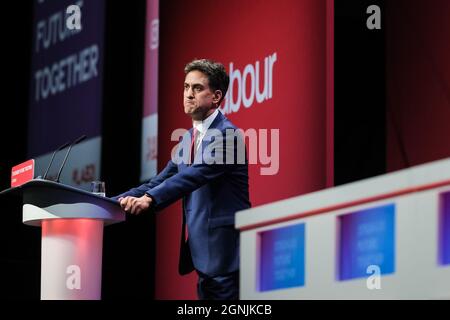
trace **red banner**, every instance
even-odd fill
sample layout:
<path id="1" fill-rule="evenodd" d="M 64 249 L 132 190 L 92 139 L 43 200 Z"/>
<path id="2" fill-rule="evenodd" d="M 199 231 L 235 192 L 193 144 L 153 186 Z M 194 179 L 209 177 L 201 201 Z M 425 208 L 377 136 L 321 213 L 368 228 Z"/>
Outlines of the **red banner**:
<path id="1" fill-rule="evenodd" d="M 13 167 L 11 171 L 11 187 L 16 187 L 21 185 L 33 179 L 34 177 L 34 159 L 32 159 L 27 161 Z"/>
<path id="2" fill-rule="evenodd" d="M 208 58 L 224 64 L 230 76 L 230 87 L 221 110 L 234 124 L 257 137 L 248 146 L 250 158 L 249 177 L 251 203 L 255 206 L 323 189 L 331 179 L 327 177 L 330 153 L 329 140 L 333 141 L 328 115 L 333 112 L 326 103 L 334 101 L 328 86 L 333 84 L 327 69 L 331 62 L 329 34 L 334 29 L 328 25 L 333 16 L 328 14 L 330 0 L 290 0 L 274 1 L 240 0 L 220 1 L 197 0 L 161 2 L 160 17 L 167 24 L 161 24 L 161 37 L 159 59 L 159 125 L 158 162 L 160 171 L 167 162 L 174 142 L 170 143 L 171 133 L 177 128 L 190 128 L 193 121 L 183 113 L 183 97 L 184 65 L 196 58 Z M 181 206 L 178 202 L 157 216 L 156 288 L 154 296 L 158 299 L 196 299 L 196 273 L 183 277 L 178 276 L 178 262 L 181 222 Z"/>

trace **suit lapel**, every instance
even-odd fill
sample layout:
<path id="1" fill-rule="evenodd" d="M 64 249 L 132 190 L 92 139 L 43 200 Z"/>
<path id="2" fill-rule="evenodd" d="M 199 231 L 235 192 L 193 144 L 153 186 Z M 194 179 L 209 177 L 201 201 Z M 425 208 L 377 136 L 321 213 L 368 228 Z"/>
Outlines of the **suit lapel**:
<path id="1" fill-rule="evenodd" d="M 211 124 L 208 129 L 207 132 L 211 129 L 220 129 L 221 125 L 225 118 L 225 116 L 219 111 L 216 117 Z M 201 148 L 199 148 L 197 154 L 196 153 L 195 158 L 198 162 L 198 155 L 199 157 L 211 142 L 211 136 L 207 133 L 203 139 L 202 140 L 201 144 Z M 190 131 L 192 132 L 192 128 Z"/>

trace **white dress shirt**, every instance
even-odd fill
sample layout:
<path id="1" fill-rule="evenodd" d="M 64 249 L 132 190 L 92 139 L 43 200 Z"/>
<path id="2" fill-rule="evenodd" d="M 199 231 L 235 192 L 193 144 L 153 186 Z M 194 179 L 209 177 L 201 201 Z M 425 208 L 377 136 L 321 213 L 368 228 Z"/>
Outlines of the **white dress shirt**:
<path id="1" fill-rule="evenodd" d="M 206 134 L 207 131 L 211 124 L 219 113 L 219 109 L 216 109 L 212 114 L 202 121 L 199 121 L 193 120 L 193 128 L 197 129 L 198 131 L 197 137 L 195 142 L 195 146 L 196 150 L 197 151 L 201 142 Z"/>

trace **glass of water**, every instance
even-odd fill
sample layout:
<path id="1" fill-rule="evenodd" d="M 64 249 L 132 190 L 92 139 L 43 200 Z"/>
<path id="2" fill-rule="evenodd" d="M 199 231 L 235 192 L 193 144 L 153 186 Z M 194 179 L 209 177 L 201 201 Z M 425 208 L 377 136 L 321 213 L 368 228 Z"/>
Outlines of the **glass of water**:
<path id="1" fill-rule="evenodd" d="M 91 184 L 91 192 L 97 195 L 105 197 L 106 196 L 105 187 L 105 182 L 101 181 L 92 181 Z"/>

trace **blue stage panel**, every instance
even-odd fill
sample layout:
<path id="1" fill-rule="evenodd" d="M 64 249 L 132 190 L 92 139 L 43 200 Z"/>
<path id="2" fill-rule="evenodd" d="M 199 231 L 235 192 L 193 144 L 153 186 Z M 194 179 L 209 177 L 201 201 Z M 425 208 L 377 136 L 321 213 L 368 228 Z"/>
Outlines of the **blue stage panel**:
<path id="1" fill-rule="evenodd" d="M 290 226 L 259 233 L 260 238 L 260 242 L 259 289 L 261 291 L 266 291 L 284 288 L 297 287 L 304 286 L 305 282 L 305 223 Z"/>
<path id="2" fill-rule="evenodd" d="M 339 280 L 345 280 L 368 277 L 372 274 L 368 270 L 368 266 L 375 266 L 379 268 L 381 274 L 389 274 L 395 272 L 395 204 L 390 204 L 382 206 L 363 210 L 343 215 L 339 217 L 339 256 L 339 267 L 338 276 Z"/>

